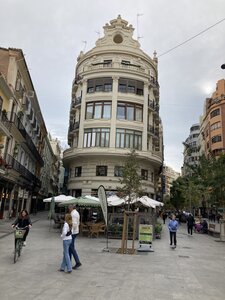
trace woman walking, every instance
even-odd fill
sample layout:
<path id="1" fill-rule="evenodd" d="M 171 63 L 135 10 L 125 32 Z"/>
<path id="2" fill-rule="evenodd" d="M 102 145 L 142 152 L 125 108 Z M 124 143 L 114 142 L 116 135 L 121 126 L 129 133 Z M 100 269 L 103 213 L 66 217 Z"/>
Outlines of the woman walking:
<path id="1" fill-rule="evenodd" d="M 72 218 L 70 214 L 66 214 L 65 216 L 65 220 L 61 236 L 63 240 L 63 258 L 59 271 L 64 272 L 67 267 L 67 273 L 71 273 L 72 271 L 72 266 L 69 254 L 69 249 L 72 239 L 72 235 L 71 237 L 72 231 L 71 233 L 72 225 Z"/>

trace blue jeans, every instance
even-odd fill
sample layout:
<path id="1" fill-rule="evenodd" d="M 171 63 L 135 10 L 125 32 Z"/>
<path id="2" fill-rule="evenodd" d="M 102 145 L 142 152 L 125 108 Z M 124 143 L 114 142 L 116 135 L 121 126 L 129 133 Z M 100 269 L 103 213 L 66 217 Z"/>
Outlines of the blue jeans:
<path id="1" fill-rule="evenodd" d="M 67 266 L 67 271 L 72 271 L 72 266 L 69 254 L 69 249 L 71 242 L 71 240 L 63 240 L 63 258 L 60 269 L 64 271 Z"/>
<path id="2" fill-rule="evenodd" d="M 75 240 L 78 234 L 72 234 L 72 241 L 69 248 L 69 253 L 70 259 L 72 255 L 73 256 L 76 264 L 80 263 L 80 262 L 77 252 L 75 248 Z"/>

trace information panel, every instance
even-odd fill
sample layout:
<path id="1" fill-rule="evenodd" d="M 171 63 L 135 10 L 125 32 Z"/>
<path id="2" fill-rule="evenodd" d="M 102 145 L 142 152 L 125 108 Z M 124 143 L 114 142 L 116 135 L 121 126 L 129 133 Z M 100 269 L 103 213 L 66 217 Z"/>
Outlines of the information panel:
<path id="1" fill-rule="evenodd" d="M 139 244 L 151 244 L 153 239 L 153 226 L 151 225 L 143 224 L 139 224 Z"/>

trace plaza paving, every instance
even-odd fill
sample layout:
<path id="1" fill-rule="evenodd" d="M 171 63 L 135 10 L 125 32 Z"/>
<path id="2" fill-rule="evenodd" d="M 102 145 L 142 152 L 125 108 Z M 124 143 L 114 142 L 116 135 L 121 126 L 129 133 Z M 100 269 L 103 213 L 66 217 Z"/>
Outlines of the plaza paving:
<path id="1" fill-rule="evenodd" d="M 112 250 L 110 253 L 101 251 L 106 247 L 106 238 L 96 238 L 78 237 L 77 242 L 77 248 L 82 264 L 81 268 L 69 274 L 58 272 L 62 256 L 62 243 L 59 230 L 51 228 L 49 232 L 49 222 L 46 214 L 38 214 L 32 217 L 34 224 L 27 240 L 27 244 L 17 264 L 13 264 L 13 234 L 7 234 L 11 231 L 8 222 L 0 222 L 0 300 L 7 300 L 22 299 L 26 300 L 35 299 L 39 300 L 58 299 L 94 300 L 143 299 L 166 300 L 170 299 L 195 300 L 225 299 L 225 243 L 219 241 L 215 237 L 199 234 L 188 236 L 186 232 L 186 225 L 184 224 L 180 227 L 178 235 L 178 246 L 176 250 L 170 249 L 168 231 L 166 225 L 163 225 L 162 239 L 153 241 L 154 252 L 129 255 L 114 254 Z M 109 240 L 109 249 L 120 247 L 120 240 Z"/>

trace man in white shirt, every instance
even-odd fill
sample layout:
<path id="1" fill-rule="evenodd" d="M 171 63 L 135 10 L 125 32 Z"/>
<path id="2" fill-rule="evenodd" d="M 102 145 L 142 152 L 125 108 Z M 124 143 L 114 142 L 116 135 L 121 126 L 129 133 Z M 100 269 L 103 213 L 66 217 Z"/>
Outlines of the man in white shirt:
<path id="1" fill-rule="evenodd" d="M 70 205 L 69 207 L 69 211 L 72 217 L 72 241 L 69 248 L 69 251 L 70 259 L 72 255 L 73 256 L 75 261 L 75 266 L 73 266 L 73 269 L 76 269 L 80 267 L 81 265 L 81 263 L 78 256 L 77 252 L 75 248 L 75 240 L 79 232 L 80 216 L 77 210 L 76 209 L 75 205 Z"/>

